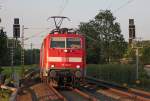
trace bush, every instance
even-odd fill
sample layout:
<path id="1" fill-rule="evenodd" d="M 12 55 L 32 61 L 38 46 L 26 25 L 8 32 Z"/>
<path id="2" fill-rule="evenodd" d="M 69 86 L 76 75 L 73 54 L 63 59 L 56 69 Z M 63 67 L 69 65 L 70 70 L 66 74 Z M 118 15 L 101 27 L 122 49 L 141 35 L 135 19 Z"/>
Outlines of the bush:
<path id="1" fill-rule="evenodd" d="M 138 86 L 144 89 L 145 90 L 150 90 L 150 79 L 141 78 L 140 81 L 141 82 Z"/>
<path id="2" fill-rule="evenodd" d="M 87 70 L 87 75 L 91 76 L 104 80 L 117 82 L 122 83 L 131 83 L 135 81 L 136 80 L 135 76 L 136 78 L 135 69 L 135 65 L 130 65 L 114 64 L 99 65 L 95 65 L 91 64 L 93 65 L 88 65 Z"/>
<path id="3" fill-rule="evenodd" d="M 4 90 L 0 89 L 0 101 L 9 101 L 9 98 L 12 92 L 8 90 L 6 90 L 2 89 Z"/>
<path id="4" fill-rule="evenodd" d="M 103 65 L 89 64 L 87 67 L 87 75 L 90 76 L 103 80 L 117 83 L 121 84 L 126 83 L 131 86 L 138 87 L 145 89 L 150 90 L 150 77 L 148 76 L 146 71 L 142 68 L 144 66 L 139 66 L 139 76 L 140 84 L 136 84 L 136 65 L 132 65 L 130 64 L 126 65 L 122 64 L 107 64 Z"/>
<path id="5" fill-rule="evenodd" d="M 1 73 L 4 69 L 1 67 L 0 68 L 0 75 Z"/>

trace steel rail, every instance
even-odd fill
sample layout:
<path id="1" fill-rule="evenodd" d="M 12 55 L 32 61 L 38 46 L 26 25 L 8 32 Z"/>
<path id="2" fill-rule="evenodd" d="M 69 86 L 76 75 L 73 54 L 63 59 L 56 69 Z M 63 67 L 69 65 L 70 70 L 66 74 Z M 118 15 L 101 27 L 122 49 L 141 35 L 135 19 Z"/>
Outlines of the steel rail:
<path id="1" fill-rule="evenodd" d="M 103 87 L 107 88 L 107 91 L 111 91 L 110 92 L 118 94 L 125 97 L 133 98 L 143 101 L 149 101 L 150 100 L 150 96 L 148 92 L 143 92 L 138 90 L 132 89 L 134 88 L 130 89 L 125 87 L 117 86 L 116 84 L 112 84 L 112 83 L 96 79 L 88 77 L 86 78 L 87 80 L 87 82 L 91 82 Z"/>
<path id="2" fill-rule="evenodd" d="M 54 88 L 53 88 L 51 84 L 48 84 L 48 87 L 57 95 L 59 99 L 63 101 L 67 101 L 67 99 L 63 96 Z"/>
<path id="3" fill-rule="evenodd" d="M 84 92 L 78 89 L 73 89 L 73 91 L 77 93 L 87 99 L 91 101 L 98 101 L 98 99 L 94 98 L 96 97 L 91 96 Z"/>

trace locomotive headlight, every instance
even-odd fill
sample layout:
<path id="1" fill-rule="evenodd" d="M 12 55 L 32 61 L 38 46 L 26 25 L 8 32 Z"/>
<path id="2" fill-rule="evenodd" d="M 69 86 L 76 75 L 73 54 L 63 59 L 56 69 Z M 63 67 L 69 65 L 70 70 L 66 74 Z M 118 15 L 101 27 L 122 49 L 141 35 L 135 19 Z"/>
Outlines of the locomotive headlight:
<path id="1" fill-rule="evenodd" d="M 80 67 L 80 65 L 77 65 L 76 68 L 79 69 Z"/>
<path id="2" fill-rule="evenodd" d="M 69 51 L 66 49 L 63 51 L 66 53 Z"/>
<path id="3" fill-rule="evenodd" d="M 56 66 L 52 65 L 50 66 L 53 68 Z"/>

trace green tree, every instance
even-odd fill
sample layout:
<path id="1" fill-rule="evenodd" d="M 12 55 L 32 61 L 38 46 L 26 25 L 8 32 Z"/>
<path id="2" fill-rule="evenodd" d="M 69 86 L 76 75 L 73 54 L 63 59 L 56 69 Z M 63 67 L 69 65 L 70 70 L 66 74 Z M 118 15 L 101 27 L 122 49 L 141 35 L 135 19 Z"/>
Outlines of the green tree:
<path id="1" fill-rule="evenodd" d="M 32 50 L 33 54 L 33 63 L 31 64 L 39 64 L 40 58 L 40 50 L 38 49 L 34 49 Z"/>
<path id="2" fill-rule="evenodd" d="M 7 63 L 7 62 L 8 56 L 7 58 L 8 54 L 7 43 L 7 37 L 6 32 L 3 31 L 3 29 L 0 29 L 0 66 L 8 64 Z"/>
<path id="3" fill-rule="evenodd" d="M 144 47 L 142 50 L 142 54 L 141 59 L 140 59 L 143 64 L 150 64 L 150 47 Z"/>
<path id="4" fill-rule="evenodd" d="M 0 75 L 1 73 L 4 69 L 1 67 L 0 68 Z"/>
<path id="5" fill-rule="evenodd" d="M 20 65 L 21 63 L 21 48 L 22 50 L 21 46 L 20 41 L 15 39 L 8 39 L 9 49 L 8 54 L 7 58 L 8 56 L 7 60 L 8 64 L 6 65 L 11 65 L 11 55 L 12 53 L 11 54 L 12 50 L 12 46 L 13 48 L 13 65 Z"/>
<path id="6" fill-rule="evenodd" d="M 21 50 L 22 48 L 20 44 L 20 41 L 16 40 L 15 39 L 15 43 L 18 45 L 14 48 L 15 53 L 14 51 L 14 61 L 15 59 L 14 64 L 15 65 L 21 65 Z"/>
<path id="7" fill-rule="evenodd" d="M 127 59 L 128 63 L 135 64 L 136 58 L 136 53 L 135 55 L 136 51 L 135 49 L 134 49 L 129 45 L 125 54 L 124 53 L 124 58 Z"/>
<path id="8" fill-rule="evenodd" d="M 134 47 L 137 47 L 139 51 L 139 59 L 140 59 L 139 63 L 142 64 L 140 63 L 145 64 L 150 64 L 150 41 L 146 41 L 148 40 L 144 41 L 140 41 L 135 44 L 131 45 L 129 45 L 127 50 L 125 54 L 124 53 L 124 57 L 132 61 L 128 61 L 131 63 L 135 63 L 136 61 L 136 48 Z"/>
<path id="9" fill-rule="evenodd" d="M 79 27 L 79 31 L 82 33 L 84 33 L 87 38 L 86 43 L 87 41 L 87 61 L 91 61 L 95 59 L 96 59 L 96 63 L 108 63 L 121 58 L 125 52 L 127 48 L 127 44 L 124 39 L 122 33 L 121 35 L 121 31 L 120 26 L 118 22 L 115 22 L 116 19 L 111 12 L 112 11 L 106 10 L 101 10 L 95 17 L 95 18 L 87 23 L 81 23 Z"/>
<path id="10" fill-rule="evenodd" d="M 40 50 L 38 49 L 31 49 L 33 50 L 29 49 L 26 49 L 25 52 L 25 63 L 26 65 L 33 64 L 39 64 Z"/>

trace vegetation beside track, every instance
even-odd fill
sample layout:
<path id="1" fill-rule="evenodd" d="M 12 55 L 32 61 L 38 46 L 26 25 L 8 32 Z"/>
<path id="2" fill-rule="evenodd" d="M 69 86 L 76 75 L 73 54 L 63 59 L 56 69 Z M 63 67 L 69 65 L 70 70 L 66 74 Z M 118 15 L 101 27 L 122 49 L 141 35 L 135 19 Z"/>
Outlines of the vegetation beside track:
<path id="1" fill-rule="evenodd" d="M 6 76 L 6 79 L 3 81 L 6 85 L 11 82 L 12 68 L 11 66 L 3 66 L 1 69 L 1 73 L 0 71 L 1 74 Z M 12 92 L 9 90 L 1 89 L 0 87 L 0 101 L 8 101 L 10 96 Z M 18 74 L 18 76 L 20 76 L 21 78 L 22 74 L 22 70 L 23 70 L 22 66 L 13 66 L 14 70 L 14 72 Z M 38 67 L 38 65 L 25 65 L 24 68 L 25 72 L 24 73 L 28 72 L 30 69 L 33 69 Z"/>
<path id="2" fill-rule="evenodd" d="M 17 73 L 19 73 L 17 74 L 21 76 L 23 68 L 20 64 L 19 66 L 15 66 L 11 67 L 12 66 L 5 66 L 1 68 L 3 69 L 2 73 L 8 76 L 10 76 L 10 75 L 12 72 L 12 68 L 14 68 L 14 71 Z M 38 65 L 25 65 L 24 67 L 25 71 L 26 71 L 30 69 L 32 69 L 38 67 Z"/>
<path id="3" fill-rule="evenodd" d="M 127 85 L 131 87 L 134 87 L 146 90 L 149 90 L 150 92 L 150 77 L 148 76 L 146 71 L 144 70 L 142 64 L 139 68 L 139 79 L 140 83 L 136 82 L 136 65 L 126 64 L 127 65 L 123 64 L 105 64 L 101 65 L 95 64 L 89 64 L 87 67 L 87 75 L 90 76 L 103 80 L 112 82 L 120 84 L 125 86 Z"/>
<path id="4" fill-rule="evenodd" d="M 12 74 L 13 70 L 12 72 L 12 67 L 8 66 L 6 67 L 2 67 L 3 71 L 1 71 L 1 73 L 3 77 L 1 83 L 3 84 L 4 83 L 6 85 L 14 82 L 14 80 L 12 80 Z M 22 74 L 26 75 L 28 72 L 33 70 L 34 68 L 38 68 L 38 65 L 26 65 L 24 66 L 24 70 L 23 72 L 23 67 L 21 66 L 15 66 L 13 67 L 14 69 L 15 74 L 19 77 L 20 80 L 23 75 Z"/>
<path id="5" fill-rule="evenodd" d="M 12 92 L 10 90 L 6 90 L 2 89 L 4 90 L 0 89 L 0 101 L 8 101 L 10 96 Z"/>

